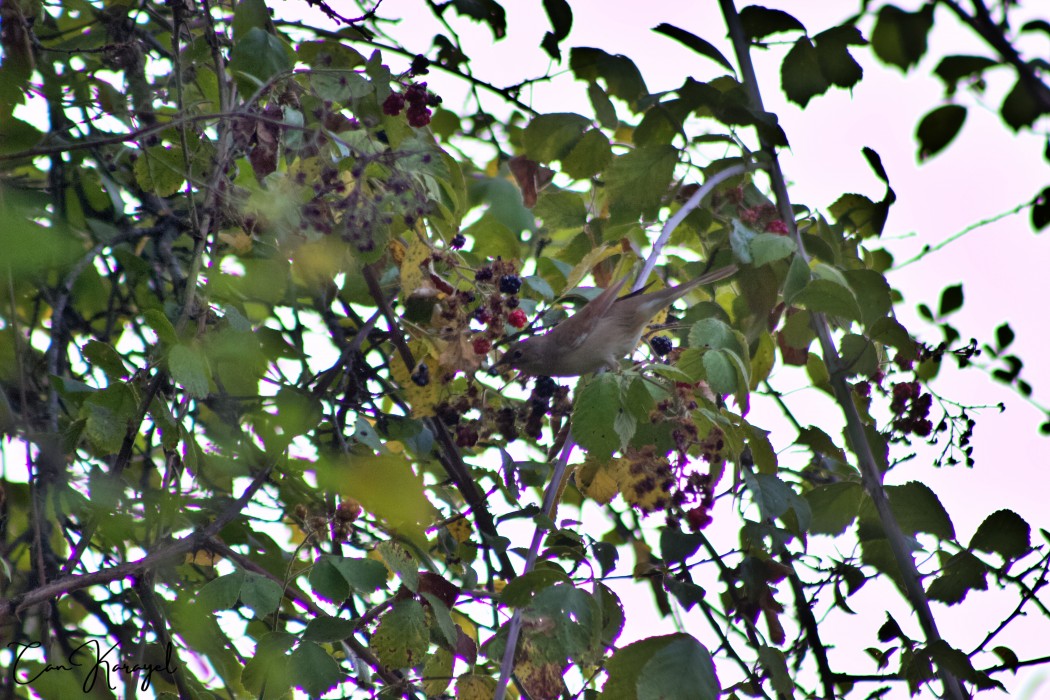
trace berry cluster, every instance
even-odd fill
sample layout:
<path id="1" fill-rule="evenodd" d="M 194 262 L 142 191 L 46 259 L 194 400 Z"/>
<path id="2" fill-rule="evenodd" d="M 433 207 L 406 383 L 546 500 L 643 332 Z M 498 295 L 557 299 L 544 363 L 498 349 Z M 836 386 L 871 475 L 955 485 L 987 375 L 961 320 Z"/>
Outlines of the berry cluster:
<path id="1" fill-rule="evenodd" d="M 736 216 L 739 220 L 753 229 L 781 235 L 789 235 L 789 230 L 787 224 L 780 216 L 775 206 L 767 201 L 754 202 L 758 197 L 745 191 L 744 187 L 736 187 L 725 192 L 717 193 L 712 197 L 712 208 L 727 216 Z"/>
<path id="2" fill-rule="evenodd" d="M 536 379 L 534 388 L 527 402 L 528 413 L 524 430 L 526 435 L 537 440 L 541 437 L 544 416 L 551 415 L 552 430 L 557 434 L 562 419 L 571 413 L 571 402 L 569 398 L 569 388 L 558 385 L 551 377 L 540 377 Z"/>
<path id="3" fill-rule="evenodd" d="M 895 417 L 893 421 L 894 429 L 904 434 L 913 434 L 920 437 L 928 437 L 934 428 L 928 417 L 932 403 L 932 395 L 928 393 L 923 394 L 918 381 L 907 382 L 894 383 L 892 389 L 892 398 L 890 407 Z"/>
<path id="4" fill-rule="evenodd" d="M 473 312 L 473 320 L 484 327 L 472 340 L 475 353 L 481 355 L 487 354 L 491 350 L 493 342 L 505 335 L 505 324 L 521 329 L 528 323 L 526 313 L 518 307 L 519 301 L 517 294 L 521 287 L 522 283 L 512 262 L 497 259 L 490 264 L 479 268 L 475 271 L 478 292 L 483 295 L 482 301 Z M 490 283 L 496 279 L 495 289 Z"/>
<path id="5" fill-rule="evenodd" d="M 353 530 L 352 524 L 362 514 L 362 505 L 352 498 L 343 498 L 336 508 L 334 514 L 328 516 L 317 514 L 312 514 L 304 504 L 298 504 L 294 510 L 294 515 L 301 529 L 306 533 L 307 537 L 317 540 L 327 539 L 330 530 L 333 542 L 346 542 L 350 540 Z"/>
<path id="6" fill-rule="evenodd" d="M 404 93 L 392 92 L 384 101 L 382 107 L 383 113 L 390 116 L 398 116 L 408 104 L 407 115 L 408 122 L 412 127 L 421 128 L 430 123 L 431 111 L 428 107 L 440 104 L 441 98 L 427 91 L 426 82 L 409 84 Z"/>

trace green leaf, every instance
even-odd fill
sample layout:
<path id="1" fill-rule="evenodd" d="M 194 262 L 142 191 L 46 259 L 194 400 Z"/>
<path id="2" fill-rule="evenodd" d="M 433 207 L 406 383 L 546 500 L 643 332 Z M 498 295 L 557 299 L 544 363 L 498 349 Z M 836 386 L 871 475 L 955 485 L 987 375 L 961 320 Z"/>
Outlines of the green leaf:
<path id="1" fill-rule="evenodd" d="M 1019 80 L 1007 95 L 1000 108 L 1000 112 L 1004 120 L 1010 128 L 1017 132 L 1021 127 L 1031 126 L 1040 115 L 1044 113 L 1039 101 L 1032 93 L 1031 89 L 1023 81 Z"/>
<path id="2" fill-rule="evenodd" d="M 409 668 L 419 666 L 425 661 L 430 640 L 424 611 L 422 605 L 414 599 L 396 601 L 393 607 L 382 615 L 378 626 L 372 638 L 370 647 L 385 666 L 393 668 Z"/>
<path id="3" fill-rule="evenodd" d="M 703 541 L 703 536 L 697 533 L 688 533 L 672 527 L 665 527 L 661 529 L 660 544 L 660 552 L 664 560 L 671 564 L 684 562 L 698 550 Z"/>
<path id="4" fill-rule="evenodd" d="M 1042 190 L 1032 202 L 1031 218 L 1032 226 L 1036 231 L 1040 231 L 1050 223 L 1050 186 Z"/>
<path id="5" fill-rule="evenodd" d="M 689 634 L 679 633 L 670 635 L 644 639 L 619 649 L 607 664 L 608 679 L 602 691 L 602 700 L 713 700 L 719 697 L 721 690 L 714 664 L 708 651 Z"/>
<path id="6" fill-rule="evenodd" d="M 614 451 L 620 447 L 621 440 L 614 427 L 617 417 L 626 410 L 621 403 L 621 395 L 619 383 L 615 375 L 604 373 L 591 378 L 579 392 L 573 414 L 573 435 L 579 443 L 588 453 L 599 459 L 609 458 Z"/>
<path id="7" fill-rule="evenodd" d="M 91 364 L 102 370 L 111 381 L 118 381 L 130 374 L 121 356 L 111 345 L 92 339 L 83 348 L 83 355 Z"/>
<path id="8" fill-rule="evenodd" d="M 803 307 L 812 312 L 818 312 L 853 320 L 860 320 L 862 315 L 855 296 L 850 288 L 829 279 L 814 279 L 792 299 L 792 303 Z"/>
<path id="9" fill-rule="evenodd" d="M 244 40 L 250 30 L 254 28 L 265 29 L 272 21 L 265 0 L 242 0 L 236 4 L 232 25 L 234 43 Z"/>
<path id="10" fill-rule="evenodd" d="M 712 349 L 703 354 L 703 365 L 707 382 L 716 394 L 734 394 L 738 385 L 738 374 L 726 350 Z"/>
<path id="11" fill-rule="evenodd" d="M 319 645 L 308 641 L 302 641 L 289 657 L 289 664 L 292 670 L 293 682 L 312 697 L 320 697 L 347 678 L 334 658 Z"/>
<path id="12" fill-rule="evenodd" d="M 239 86 L 246 95 L 251 95 L 263 83 L 279 73 L 288 71 L 293 67 L 288 48 L 281 39 L 258 27 L 252 27 L 243 38 L 234 43 L 230 51 L 229 70 L 237 78 Z"/>
<path id="13" fill-rule="evenodd" d="M 952 606 L 963 601 L 970 590 L 987 590 L 986 576 L 987 568 L 978 558 L 968 551 L 963 551 L 952 556 L 943 564 L 941 574 L 931 582 L 927 589 L 927 593 L 931 600 L 937 600 Z"/>
<path id="14" fill-rule="evenodd" d="M 686 46 L 699 54 L 715 61 L 731 72 L 735 71 L 733 65 L 711 44 L 705 40 L 687 31 L 666 23 L 662 23 L 653 29 L 653 31 L 663 34 Z"/>
<path id="15" fill-rule="evenodd" d="M 220 576 L 208 582 L 200 588 L 196 596 L 197 601 L 209 611 L 227 610 L 235 607 L 239 599 L 241 587 L 245 577 L 244 571 L 239 569 L 231 573 Z"/>
<path id="16" fill-rule="evenodd" d="M 295 636 L 282 631 L 268 632 L 258 640 L 253 656 L 245 663 L 241 679 L 245 687 L 256 697 L 280 697 L 289 692 L 293 683 L 292 676 L 294 670 L 286 653 L 295 641 Z"/>
<path id="17" fill-rule="evenodd" d="M 554 113 L 541 115 L 532 120 L 525 129 L 522 137 L 527 157 L 539 162 L 548 163 L 560 160 L 570 153 L 590 124 L 590 120 L 578 114 L 572 113 Z"/>
<path id="18" fill-rule="evenodd" d="M 632 60 L 622 55 L 611 55 L 600 49 L 587 47 L 574 47 L 570 54 L 570 68 L 578 79 L 593 82 L 601 77 L 605 82 L 608 95 L 622 99 L 633 109 L 642 97 L 648 95 L 648 91 L 640 72 Z"/>
<path id="19" fill-rule="evenodd" d="M 277 610 L 283 596 L 282 587 L 267 577 L 246 571 L 244 580 L 240 588 L 240 600 L 251 609 L 257 618 L 262 618 Z"/>
<path id="20" fill-rule="evenodd" d="M 918 63 L 927 50 L 927 35 L 933 24 L 933 4 L 926 4 L 918 12 L 910 13 L 892 5 L 886 5 L 880 8 L 874 28 L 871 35 L 871 42 L 874 52 L 883 62 L 898 67 L 904 72 Z"/>
<path id="21" fill-rule="evenodd" d="M 489 25 L 495 39 L 502 39 L 506 34 L 506 14 L 504 8 L 494 0 L 451 0 L 451 4 L 459 14 Z"/>
<path id="22" fill-rule="evenodd" d="M 801 22 L 791 15 L 785 12 L 760 6 L 747 6 L 740 10 L 739 17 L 746 35 L 751 39 L 760 39 L 773 34 L 785 32 L 798 31 L 805 33 L 805 27 Z"/>
<path id="23" fill-rule="evenodd" d="M 203 398 L 208 395 L 211 372 L 203 353 L 199 347 L 180 344 L 172 348 L 168 357 L 168 365 L 172 378 L 184 388 L 193 398 Z"/>
<path id="24" fill-rule="evenodd" d="M 309 621 L 303 633 L 303 640 L 321 643 L 329 643 L 341 641 L 357 632 L 358 624 L 351 620 L 320 614 Z"/>
<path id="25" fill-rule="evenodd" d="M 783 516 L 789 509 L 794 510 L 800 531 L 810 529 L 813 517 L 810 505 L 790 486 L 786 484 L 775 474 L 756 474 L 744 469 L 743 480 L 747 485 L 763 519 L 768 519 L 772 521 Z"/>
<path id="26" fill-rule="evenodd" d="M 129 428 L 138 411 L 138 402 L 136 393 L 132 387 L 124 383 L 116 383 L 104 389 L 93 393 L 81 405 L 79 416 L 86 419 L 85 433 L 93 445 L 100 451 L 107 454 L 117 453 L 121 449 Z"/>
<path id="27" fill-rule="evenodd" d="M 809 283 L 812 277 L 812 271 L 802 257 L 796 255 L 792 260 L 784 284 L 784 300 L 785 304 L 793 305 L 798 295 Z"/>
<path id="28" fill-rule="evenodd" d="M 845 334 L 841 340 L 840 351 L 843 367 L 846 376 L 872 376 L 879 370 L 879 358 L 873 343 L 865 337 L 857 334 Z"/>
<path id="29" fill-rule="evenodd" d="M 414 593 L 419 590 L 419 566 L 409 550 L 395 541 L 387 540 L 377 545 L 375 549 L 388 569 L 399 577 L 406 588 Z"/>
<path id="30" fill-rule="evenodd" d="M 936 108 L 924 116 L 917 127 L 916 138 L 919 144 L 918 158 L 920 162 L 925 161 L 945 148 L 955 137 L 961 129 L 967 116 L 967 110 L 964 106 L 950 104 Z"/>
<path id="31" fill-rule="evenodd" d="M 887 316 L 878 320 L 869 327 L 868 335 L 871 339 L 897 349 L 905 353 L 905 357 L 915 358 L 917 346 L 915 340 L 911 337 L 906 328 L 895 319 Z"/>
<path id="32" fill-rule="evenodd" d="M 867 43 L 857 28 L 852 25 L 841 25 L 821 32 L 814 37 L 820 69 L 824 77 L 831 85 L 848 89 L 857 84 L 863 78 L 863 70 L 857 61 L 853 58 L 848 49 L 849 45 L 863 45 Z"/>
<path id="33" fill-rule="evenodd" d="M 611 129 L 615 129 L 618 125 L 619 121 L 617 117 L 615 107 L 606 93 L 597 82 L 591 82 L 587 87 L 588 96 L 599 122 L 604 128 Z"/>
<path id="34" fill-rule="evenodd" d="M 553 60 L 561 61 L 561 54 L 558 44 L 568 36 L 572 26 L 573 16 L 571 8 L 566 0 L 543 0 L 544 8 L 552 27 L 553 31 L 546 33 L 540 45 Z"/>
<path id="35" fill-rule="evenodd" d="M 671 145 L 655 145 L 637 148 L 628 153 L 615 157 L 605 173 L 606 190 L 612 219 L 616 222 L 655 218 L 663 198 L 667 194 L 677 161 L 678 151 Z"/>
<path id="36" fill-rule="evenodd" d="M 969 55 L 948 55 L 941 59 L 934 72 L 945 84 L 947 92 L 951 94 L 955 92 L 959 81 L 970 76 L 979 76 L 987 69 L 998 65 L 997 61 L 986 57 Z"/>
<path id="37" fill-rule="evenodd" d="M 592 177 L 604 169 L 612 158 L 612 151 L 608 138 L 598 129 L 587 130 L 568 154 L 562 160 L 563 172 L 575 179 L 584 179 Z"/>
<path id="38" fill-rule="evenodd" d="M 752 240 L 756 238 L 758 233 L 748 226 L 739 220 L 734 218 L 732 222 L 732 226 L 729 236 L 730 245 L 736 260 L 747 265 L 753 264 L 753 258 L 750 245 Z"/>
<path id="39" fill-rule="evenodd" d="M 483 258 L 496 258 L 513 259 L 517 257 L 520 251 L 521 245 L 517 235 L 495 216 L 490 213 L 486 213 L 480 219 L 463 230 L 464 235 L 472 237 L 475 242 L 471 252 Z M 546 198 L 545 194 L 540 201 Z"/>
<path id="40" fill-rule="evenodd" d="M 186 166 L 181 148 L 174 148 L 157 145 L 142 150 L 134 164 L 134 172 L 136 181 L 142 189 L 162 197 L 168 197 L 178 192 L 186 178 L 185 172 Z"/>
<path id="41" fill-rule="evenodd" d="M 804 496 L 809 503 L 812 514 L 812 520 L 809 531 L 814 534 L 841 535 L 857 517 L 864 494 L 862 486 L 857 482 L 842 481 L 818 486 L 806 492 Z"/>
<path id="42" fill-rule="evenodd" d="M 969 548 L 1000 554 L 1005 560 L 1017 559 L 1028 552 L 1031 546 L 1031 529 L 1027 522 L 1017 514 L 1010 510 L 1003 509 L 995 512 L 988 516 L 980 525 L 970 542 Z"/>
<path id="43" fill-rule="evenodd" d="M 797 249 L 795 242 L 790 237 L 769 233 L 760 233 L 750 241 L 750 251 L 753 258 L 753 263 L 756 267 L 768 264 L 792 255 Z"/>
<path id="44" fill-rule="evenodd" d="M 785 58 L 781 67 L 781 85 L 788 99 L 804 108 L 813 97 L 825 93 L 830 85 L 821 68 L 818 52 L 808 37 L 804 36 L 797 40 Z"/>
<path id="45" fill-rule="evenodd" d="M 963 288 L 961 283 L 947 287 L 943 290 L 941 295 L 938 316 L 942 318 L 956 311 L 962 307 L 964 302 Z"/>
<path id="46" fill-rule="evenodd" d="M 587 220 L 587 207 L 582 194 L 568 190 L 545 191 L 540 197 L 532 210 L 533 214 L 543 221 L 543 225 L 549 231 L 558 231 L 582 229 Z"/>
<path id="47" fill-rule="evenodd" d="M 878 272 L 868 269 L 846 270 L 844 274 L 856 297 L 864 324 L 869 326 L 888 315 L 892 309 L 891 290 L 889 285 L 884 276 Z"/>
<path id="48" fill-rule="evenodd" d="M 891 508 L 904 534 L 910 536 L 923 532 L 948 541 L 955 537 L 955 532 L 950 518 L 934 492 L 924 484 L 914 481 L 903 485 L 889 486 L 885 487 Z M 861 508 L 861 518 L 870 523 L 879 523 L 872 501 L 866 499 Z"/>
<path id="49" fill-rule="evenodd" d="M 722 320 L 713 317 L 699 320 L 690 328 L 688 339 L 690 347 L 713 349 L 728 349 L 739 352 L 739 344 L 731 327 Z"/>
<path id="50" fill-rule="evenodd" d="M 513 607 L 523 607 L 531 602 L 537 593 L 545 589 L 558 584 L 571 584 L 571 579 L 561 570 L 553 568 L 539 568 L 524 574 L 510 581 L 500 593 L 500 599 L 506 605 Z"/>
<path id="51" fill-rule="evenodd" d="M 705 589 L 700 586 L 693 583 L 668 576 L 666 576 L 663 581 L 665 589 L 674 596 L 686 611 L 702 602 L 705 596 Z"/>

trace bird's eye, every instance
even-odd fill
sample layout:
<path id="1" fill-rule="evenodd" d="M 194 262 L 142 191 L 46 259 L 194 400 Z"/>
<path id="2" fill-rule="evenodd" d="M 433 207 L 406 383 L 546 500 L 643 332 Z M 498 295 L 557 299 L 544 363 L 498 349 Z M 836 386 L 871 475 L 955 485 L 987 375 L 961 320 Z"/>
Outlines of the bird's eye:
<path id="1" fill-rule="evenodd" d="M 523 351 L 521 349 L 517 349 L 512 352 L 511 356 L 513 360 L 518 360 L 519 358 L 520 360 L 523 355 Z"/>

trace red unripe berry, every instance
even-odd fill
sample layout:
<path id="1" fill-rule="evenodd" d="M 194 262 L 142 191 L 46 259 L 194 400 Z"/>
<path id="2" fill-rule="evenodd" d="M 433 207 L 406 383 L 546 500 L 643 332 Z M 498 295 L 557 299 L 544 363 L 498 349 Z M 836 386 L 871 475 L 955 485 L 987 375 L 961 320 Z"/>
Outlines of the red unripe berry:
<path id="1" fill-rule="evenodd" d="M 473 342 L 473 349 L 476 355 L 486 355 L 491 349 L 491 341 L 486 338 L 476 338 Z"/>
<path id="2" fill-rule="evenodd" d="M 527 323 L 527 318 L 525 312 L 519 308 L 513 310 L 509 315 L 507 320 L 510 325 L 516 328 L 523 328 Z"/>
<path id="3" fill-rule="evenodd" d="M 782 235 L 788 235 L 789 231 L 785 222 L 780 219 L 776 219 L 766 224 L 765 229 L 766 232 Z"/>
<path id="4" fill-rule="evenodd" d="M 703 529 L 712 522 L 712 518 L 706 508 L 702 507 L 698 507 L 686 512 L 686 518 L 691 529 L 695 532 Z"/>

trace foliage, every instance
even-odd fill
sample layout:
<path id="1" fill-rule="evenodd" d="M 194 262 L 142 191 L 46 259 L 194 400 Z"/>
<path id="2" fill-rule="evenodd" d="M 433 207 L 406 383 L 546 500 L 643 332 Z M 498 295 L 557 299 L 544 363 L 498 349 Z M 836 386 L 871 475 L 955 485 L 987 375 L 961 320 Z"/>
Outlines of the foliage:
<path id="1" fill-rule="evenodd" d="M 864 79 L 854 54 L 871 49 L 881 61 L 907 71 L 924 56 L 935 9 L 867 8 L 875 27 L 865 36 L 859 16 L 814 34 L 786 12 L 723 3 L 736 50 L 735 64 L 708 40 L 668 23 L 654 29 L 727 73 L 654 94 L 630 57 L 566 43 L 574 16 L 566 0 L 543 0 L 550 27 L 539 48 L 572 73 L 594 113 L 544 112 L 522 100 L 528 82 L 498 88 L 475 78 L 454 26 L 479 21 L 499 40 L 514 29 L 496 0 L 427 2 L 442 30 L 424 56 L 404 45 L 376 8 L 352 19 L 320 1 L 325 27 L 283 18 L 262 0 L 229 3 L 4 2 L 0 78 L 0 282 L 0 429 L 6 441 L 0 496 L 0 616 L 9 696 L 110 696 L 147 690 L 180 697 L 380 696 L 489 698 L 506 690 L 505 657 L 521 697 L 673 698 L 860 694 L 863 680 L 920 689 L 938 680 L 949 696 L 1000 685 L 996 675 L 1032 663 L 994 640 L 1019 615 L 1047 609 L 1038 597 L 1050 558 L 1026 521 L 998 503 L 969 542 L 960 541 L 936 493 L 918 481 L 881 485 L 919 439 L 941 447 L 944 463 L 972 462 L 973 412 L 940 399 L 929 385 L 942 361 L 975 356 L 944 319 L 963 304 L 963 288 L 948 287 L 935 314 L 946 341 L 929 348 L 897 320 L 881 239 L 895 195 L 877 153 L 863 153 L 887 190 L 881 201 L 846 192 L 825 211 L 792 204 L 775 155 L 789 140 L 746 77 L 750 50 L 786 40 L 779 85 L 799 105 Z M 661 279 L 684 282 L 718 265 L 740 265 L 733 279 L 695 291 L 646 362 L 578 382 L 488 377 L 483 370 L 509 340 L 565 317 L 562 308 L 636 269 L 665 221 L 670 247 L 656 247 Z M 1026 129 L 1050 109 L 1046 87 L 993 21 L 943 1 L 987 41 L 997 57 L 945 56 L 936 69 L 949 97 L 917 125 L 920 160 L 946 149 L 967 118 L 956 91 L 989 70 L 1015 70 L 1018 82 L 1000 109 L 1009 129 Z M 965 606 L 990 586 L 1017 591 L 1017 610 L 968 653 L 939 636 L 928 601 Z M 851 596 L 875 581 L 891 581 L 918 618 L 829 643 L 824 615 L 851 612 Z M 665 615 L 698 609 L 711 626 L 623 642 L 625 624 L 640 622 L 611 585 L 629 571 Z M 846 429 L 837 437 L 824 416 L 796 416 L 774 387 L 780 377 L 801 375 L 840 406 Z M 1004 364 L 994 376 L 1030 394 L 1005 323 L 987 349 Z M 734 501 L 738 542 L 724 547 L 705 535 L 720 496 Z M 799 434 L 776 435 L 747 418 L 755 401 L 778 401 Z M 828 645 L 868 652 L 872 672 L 857 677 L 830 667 Z M 470 87 L 472 108 L 448 109 L 437 92 L 437 73 Z M 565 514 L 575 508 L 608 516 L 597 535 Z M 521 522 L 537 529 L 531 553 L 516 546 Z M 1047 224 L 1046 191 L 1031 206 L 1035 229 Z M 585 455 L 563 481 L 556 470 L 578 446 Z M 836 537 L 839 555 L 820 554 L 817 537 Z M 482 91 L 501 104 L 486 112 Z"/>

